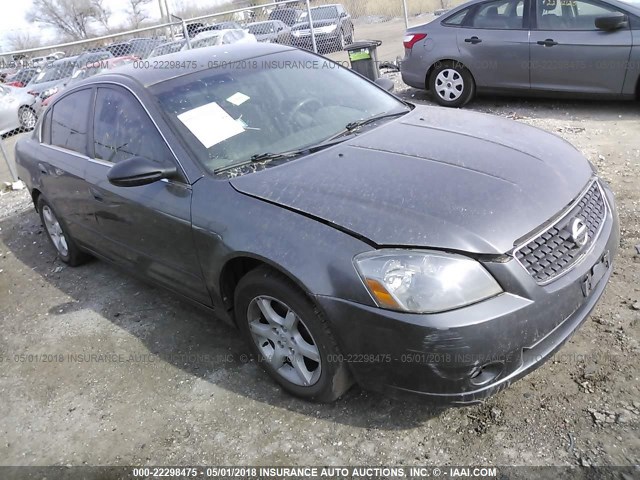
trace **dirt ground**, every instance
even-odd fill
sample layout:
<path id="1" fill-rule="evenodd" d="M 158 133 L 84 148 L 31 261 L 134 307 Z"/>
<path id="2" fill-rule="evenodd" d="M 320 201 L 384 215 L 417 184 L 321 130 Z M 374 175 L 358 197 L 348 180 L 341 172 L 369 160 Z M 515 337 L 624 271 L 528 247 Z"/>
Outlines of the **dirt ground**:
<path id="1" fill-rule="evenodd" d="M 552 361 L 480 406 L 438 410 L 422 402 L 400 402 L 354 388 L 341 400 L 329 406 L 303 402 L 282 393 L 255 363 L 244 361 L 248 350 L 237 332 L 159 290 L 135 280 L 99 260 L 78 268 L 67 268 L 57 259 L 23 190 L 0 196 L 0 463 L 6 465 L 134 465 L 138 464 L 283 465 L 632 465 L 640 463 L 640 267 L 640 106 L 636 103 L 581 102 L 484 98 L 473 103 L 470 108 L 534 125 L 570 140 L 592 160 L 616 193 L 622 226 L 622 243 L 611 282 L 593 315 Z M 426 94 L 397 85 L 399 93 L 415 103 L 430 103 Z"/>

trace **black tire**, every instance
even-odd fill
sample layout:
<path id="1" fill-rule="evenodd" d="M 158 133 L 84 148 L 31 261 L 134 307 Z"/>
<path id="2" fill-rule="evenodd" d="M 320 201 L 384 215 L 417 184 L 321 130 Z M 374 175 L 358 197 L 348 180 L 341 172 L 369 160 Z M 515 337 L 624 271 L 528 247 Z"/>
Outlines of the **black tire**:
<path id="1" fill-rule="evenodd" d="M 34 110 L 27 106 L 24 106 L 19 109 L 19 120 L 21 128 L 25 130 L 31 130 L 34 128 L 37 121 L 37 116 Z"/>
<path id="2" fill-rule="evenodd" d="M 352 27 L 349 35 L 346 39 L 347 46 L 353 43 L 354 39 L 355 31 L 354 27 Z"/>
<path id="3" fill-rule="evenodd" d="M 41 221 L 50 242 L 56 251 L 57 255 L 62 261 L 70 266 L 77 266 L 87 261 L 90 257 L 85 252 L 81 251 L 69 233 L 67 228 L 63 221 L 58 217 L 50 203 L 41 194 L 38 198 L 37 205 Z M 64 240 L 64 244 L 66 248 L 62 248 L 60 242 L 57 238 L 62 236 Z M 52 225 L 50 214 L 55 221 Z"/>
<path id="4" fill-rule="evenodd" d="M 429 84 L 429 89 L 435 101 L 439 104 L 443 106 L 455 108 L 462 107 L 472 100 L 475 94 L 475 83 L 471 74 L 468 69 L 458 62 L 443 62 L 437 64 L 433 69 L 431 74 L 428 80 Z"/>
<path id="5" fill-rule="evenodd" d="M 345 37 L 344 32 L 343 30 L 340 30 L 338 37 L 336 40 L 336 47 L 338 51 L 343 51 L 346 45 Z"/>
<path id="6" fill-rule="evenodd" d="M 284 390 L 303 399 L 321 402 L 332 402 L 338 399 L 352 386 L 353 382 L 346 365 L 342 360 L 336 343 L 322 314 L 306 295 L 286 277 L 270 268 L 263 266 L 249 272 L 240 280 L 235 293 L 235 314 L 238 325 L 262 367 Z M 292 327 L 277 332 L 260 307 L 261 302 L 266 302 L 281 320 L 285 320 L 289 313 L 293 313 L 295 319 Z M 311 376 L 308 382 L 296 382 L 290 380 L 292 376 L 302 380 L 304 376 L 300 375 L 294 364 L 296 358 L 304 360 L 302 369 Z M 312 360 L 307 356 L 302 357 L 298 353 L 303 343 L 312 348 L 313 355 L 319 356 L 319 361 Z M 257 337 L 251 332 L 257 326 L 275 338 Z M 284 359 L 281 365 L 277 369 L 272 363 L 280 364 L 276 359 Z M 273 350 L 271 356 L 264 350 Z M 281 352 L 286 351 L 287 357 Z"/>

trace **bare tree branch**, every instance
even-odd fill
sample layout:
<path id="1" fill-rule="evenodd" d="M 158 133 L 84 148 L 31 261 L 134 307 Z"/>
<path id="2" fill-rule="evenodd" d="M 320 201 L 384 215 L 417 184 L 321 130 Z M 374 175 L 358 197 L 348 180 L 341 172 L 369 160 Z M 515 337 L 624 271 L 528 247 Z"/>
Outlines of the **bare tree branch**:
<path id="1" fill-rule="evenodd" d="M 7 40 L 9 44 L 13 50 L 23 50 L 40 47 L 41 45 L 40 40 L 38 36 L 32 36 L 30 32 L 19 31 L 21 32 L 14 32 L 7 35 Z"/>
<path id="2" fill-rule="evenodd" d="M 112 12 L 105 4 L 104 6 L 105 0 L 91 0 L 91 4 L 94 9 L 94 19 L 101 24 L 104 28 L 106 32 L 110 32 L 109 20 Z"/>
<path id="3" fill-rule="evenodd" d="M 94 6 L 90 0 L 33 0 L 33 6 L 28 12 L 26 17 L 29 22 L 39 22 L 51 26 L 67 38 L 75 40 L 79 40 L 88 38 L 90 34 L 90 23 L 96 19 L 96 11 Z"/>
<path id="4" fill-rule="evenodd" d="M 129 0 L 129 5 L 127 11 L 132 28 L 137 29 L 145 20 L 149 18 L 148 14 L 145 10 L 144 7 L 152 1 L 150 0 Z"/>

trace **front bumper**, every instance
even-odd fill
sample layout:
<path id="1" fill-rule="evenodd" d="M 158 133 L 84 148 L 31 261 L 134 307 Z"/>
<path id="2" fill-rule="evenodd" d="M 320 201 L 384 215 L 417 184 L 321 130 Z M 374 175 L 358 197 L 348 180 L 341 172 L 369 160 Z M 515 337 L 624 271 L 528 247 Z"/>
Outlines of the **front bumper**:
<path id="1" fill-rule="evenodd" d="M 303 35 L 298 37 L 292 34 L 291 40 L 293 46 L 310 50 L 313 48 L 312 38 L 310 34 Z M 337 28 L 336 31 L 332 33 L 326 34 L 315 34 L 316 44 L 320 45 L 337 44 L 339 36 L 339 31 Z"/>
<path id="2" fill-rule="evenodd" d="M 613 269 L 613 260 L 619 245 L 619 224 L 612 193 L 605 187 L 609 207 L 603 228 L 589 253 L 565 275 L 544 286 L 538 285 L 525 269 L 513 259 L 505 263 L 490 263 L 484 264 L 503 287 L 505 293 L 474 305 L 445 313 L 423 315 L 394 312 L 330 297 L 317 297 L 318 303 L 330 320 L 342 351 L 343 360 L 347 362 L 356 380 L 362 387 L 398 396 L 405 394 L 416 394 L 431 398 L 439 403 L 472 404 L 500 391 L 541 365 L 561 347 L 587 318 L 602 295 Z M 585 279 L 590 277 L 598 269 L 598 277 L 585 296 Z"/>

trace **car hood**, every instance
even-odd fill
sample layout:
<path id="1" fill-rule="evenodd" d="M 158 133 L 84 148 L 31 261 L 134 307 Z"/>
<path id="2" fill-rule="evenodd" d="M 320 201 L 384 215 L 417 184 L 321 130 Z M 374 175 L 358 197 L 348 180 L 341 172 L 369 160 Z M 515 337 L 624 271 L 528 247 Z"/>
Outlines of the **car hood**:
<path id="1" fill-rule="evenodd" d="M 593 175 L 590 165 L 576 149 L 559 137 L 520 123 L 488 115 L 434 107 L 419 107 L 404 117 L 385 123 L 336 146 L 282 165 L 230 180 L 235 190 L 314 217 L 366 239 L 379 246 L 405 246 L 438 248 L 482 254 L 503 254 L 511 250 L 516 242 L 558 214 L 578 196 Z"/>

